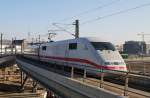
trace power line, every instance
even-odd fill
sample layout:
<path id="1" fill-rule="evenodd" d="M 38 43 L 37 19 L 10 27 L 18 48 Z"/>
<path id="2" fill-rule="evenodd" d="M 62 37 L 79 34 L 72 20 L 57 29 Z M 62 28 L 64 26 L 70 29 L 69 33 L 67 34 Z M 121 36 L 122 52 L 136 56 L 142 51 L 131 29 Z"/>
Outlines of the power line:
<path id="1" fill-rule="evenodd" d="M 150 6 L 150 3 L 146 3 L 146 4 L 139 5 L 135 7 L 123 10 L 110 14 L 100 17 L 90 20 L 84 22 L 80 25 L 84 25 L 92 22 L 106 18 L 120 14 L 129 12 L 130 11 L 134 10 L 148 6 Z"/>
<path id="2" fill-rule="evenodd" d="M 61 27 L 54 23 L 51 25 L 53 25 L 59 29 L 63 31 L 68 33 L 69 34 L 73 36 L 76 36 L 67 30 Z"/>
<path id="3" fill-rule="evenodd" d="M 91 12 L 95 12 L 95 11 L 103 8 L 111 5 L 120 1 L 122 0 L 115 0 L 111 2 L 105 4 L 92 9 L 90 9 L 86 11 L 80 13 L 71 17 L 66 18 L 60 21 L 64 21 L 72 19 L 76 17 L 77 17 L 87 14 Z"/>
<path id="4" fill-rule="evenodd" d="M 75 18 L 75 17 L 80 16 L 87 14 L 91 12 L 93 12 L 99 9 L 101 9 L 105 7 L 109 6 L 122 0 L 114 0 L 110 2 L 105 4 L 92 9 L 90 9 L 86 11 L 80 13 L 71 17 L 61 20 L 62 21 L 64 21 Z M 60 29 L 65 32 L 69 33 L 71 35 L 75 36 L 75 35 L 71 33 L 67 30 L 62 27 L 58 26 L 59 25 L 64 25 L 68 26 L 73 24 L 71 24 L 57 23 L 53 23 L 52 25 Z"/>
<path id="5" fill-rule="evenodd" d="M 67 29 L 71 29 L 72 27 L 69 26 L 72 26 L 74 24 L 56 23 L 56 22 L 55 23 L 52 23 L 53 26 L 54 26 L 54 24 L 58 26 L 58 25 L 63 25 L 63 27 L 61 26 L 61 28 L 65 28 L 65 30 L 67 30 L 67 32 L 69 32 Z M 56 26 L 55 26 L 56 27 Z M 58 27 L 57 28 L 58 28 Z M 60 29 L 60 28 L 59 28 Z M 60 31 L 60 30 L 59 31 Z M 62 31 L 62 30 L 61 31 Z M 65 32 L 66 32 L 66 31 Z"/>
<path id="6" fill-rule="evenodd" d="M 69 24 L 61 23 L 56 23 L 56 22 L 53 24 L 63 25 L 67 25 L 65 26 L 71 25 L 73 24 Z"/>

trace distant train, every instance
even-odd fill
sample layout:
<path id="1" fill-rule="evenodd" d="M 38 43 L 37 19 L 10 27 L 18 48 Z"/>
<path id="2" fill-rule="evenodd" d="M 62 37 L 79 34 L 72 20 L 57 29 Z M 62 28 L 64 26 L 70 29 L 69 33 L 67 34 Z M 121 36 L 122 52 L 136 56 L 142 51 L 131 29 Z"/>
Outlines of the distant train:
<path id="1" fill-rule="evenodd" d="M 24 50 L 24 55 L 25 57 L 43 61 L 53 63 L 64 66 L 73 66 L 77 68 L 84 69 L 84 68 L 88 69 L 87 72 L 94 74 L 95 74 L 99 71 L 97 70 L 112 70 L 123 71 L 127 71 L 127 68 L 125 63 L 123 59 L 119 53 L 115 48 L 114 45 L 107 41 L 101 40 L 98 38 L 76 38 L 78 39 L 73 39 L 61 41 L 44 43 L 39 45 L 33 45 Z"/>

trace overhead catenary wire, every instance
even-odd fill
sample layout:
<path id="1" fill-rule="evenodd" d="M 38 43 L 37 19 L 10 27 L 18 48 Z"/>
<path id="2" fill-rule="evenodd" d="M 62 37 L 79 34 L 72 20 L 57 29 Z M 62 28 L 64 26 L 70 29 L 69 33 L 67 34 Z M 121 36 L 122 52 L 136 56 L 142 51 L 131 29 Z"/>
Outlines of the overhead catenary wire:
<path id="1" fill-rule="evenodd" d="M 99 20 L 120 14 L 126 13 L 133 10 L 136 10 L 136 9 L 143 8 L 143 7 L 150 6 L 150 3 L 145 3 L 145 4 L 137 5 L 137 6 L 116 12 L 99 17 L 81 23 L 81 27 L 82 25 L 89 24 L 90 23 Z M 61 30 L 66 32 L 69 33 L 69 34 L 74 36 L 74 34 L 72 34 L 71 32 L 63 28 L 64 28 L 57 25 L 57 24 L 61 24 L 61 23 L 56 23 L 56 24 L 55 23 L 53 24 L 56 27 Z M 64 25 L 71 25 L 71 24 L 64 24 Z M 120 1 L 120 0 L 117 0 Z M 62 24 L 63 25 L 63 24 Z"/>
<path id="2" fill-rule="evenodd" d="M 62 23 L 58 23 L 54 22 L 56 23 L 52 23 L 54 24 L 58 25 L 56 24 L 60 25 L 64 25 L 69 26 L 67 25 L 71 25 L 73 24 L 68 24 Z"/>
<path id="3" fill-rule="evenodd" d="M 69 34 L 73 36 L 76 36 L 67 30 L 61 27 L 54 23 L 51 25 L 53 25 L 59 29 L 63 31 L 68 33 Z"/>
<path id="4" fill-rule="evenodd" d="M 111 5 L 120 1 L 122 0 L 114 0 L 108 3 L 106 3 L 102 5 L 92 9 L 90 9 L 86 11 L 80 13 L 71 17 L 61 20 L 61 21 L 65 21 L 71 19 L 72 19 L 78 16 L 78 17 L 89 13 L 91 12 L 95 12 L 95 11 L 103 8 Z M 71 24 L 57 23 L 53 23 L 52 25 L 63 31 L 68 33 L 69 34 L 73 36 L 76 36 L 74 34 L 70 33 L 71 32 L 67 30 L 60 26 L 58 25 L 63 25 L 68 26 L 73 24 Z M 68 29 L 69 29 L 69 28 L 68 27 Z"/>
<path id="5" fill-rule="evenodd" d="M 80 16 L 85 15 L 92 12 L 92 13 L 96 11 L 105 7 L 107 7 L 111 5 L 120 1 L 122 0 L 114 0 L 110 2 L 103 5 L 101 5 L 95 8 L 87 10 L 76 15 L 63 19 L 60 21 L 64 21 L 76 18 Z"/>
<path id="6" fill-rule="evenodd" d="M 80 24 L 83 25 L 84 25 L 92 22 L 106 18 L 120 14 L 126 13 L 130 11 L 134 10 L 148 6 L 150 6 L 150 3 L 146 3 L 146 4 L 139 5 L 135 7 L 130 8 L 123 10 L 113 13 L 99 17 L 98 17 L 94 19 L 89 20 L 82 23 Z"/>
<path id="7" fill-rule="evenodd" d="M 51 24 L 56 27 L 56 24 L 58 29 L 58 25 L 63 25 L 61 26 L 61 30 L 60 30 L 60 26 L 59 26 L 59 30 L 55 30 L 55 31 L 62 31 L 62 28 L 65 29 L 65 32 L 66 32 L 66 30 L 67 30 L 67 32 L 70 32 L 67 29 L 71 29 L 72 27 L 69 27 L 73 25 L 73 23 L 72 24 L 65 24 L 65 23 L 56 23 L 56 22 Z M 54 25 L 55 24 L 55 25 Z M 64 31 L 64 30 L 63 30 Z"/>

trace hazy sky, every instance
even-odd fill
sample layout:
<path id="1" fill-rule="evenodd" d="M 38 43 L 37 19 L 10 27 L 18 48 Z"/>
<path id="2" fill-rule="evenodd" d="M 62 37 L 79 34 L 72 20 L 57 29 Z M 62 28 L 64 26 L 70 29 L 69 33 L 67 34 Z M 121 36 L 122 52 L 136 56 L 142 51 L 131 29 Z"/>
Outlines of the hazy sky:
<path id="1" fill-rule="evenodd" d="M 148 6 L 127 12 L 127 13 L 120 14 L 105 18 L 85 24 L 81 24 L 86 21 L 94 19 L 98 17 L 102 17 L 123 10 L 135 7 L 139 5 L 150 3 L 150 0 L 0 0 L 0 32 L 3 32 L 5 40 L 6 39 L 10 39 L 13 37 L 17 36 L 17 39 L 26 38 L 27 38 L 28 34 L 28 32 L 31 32 L 29 37 L 37 37 L 39 33 L 40 34 L 42 35 L 42 39 L 46 39 L 48 37 L 43 35 L 48 34 L 48 30 L 54 29 L 58 29 L 50 24 L 55 23 L 63 23 L 58 25 L 66 29 L 72 33 L 74 33 L 74 26 L 72 25 L 61 25 L 64 24 L 71 24 L 76 20 L 74 19 L 79 19 L 80 21 L 80 36 L 84 37 L 85 36 L 94 36 L 112 41 L 114 43 L 121 43 L 125 41 L 126 40 L 141 40 L 141 36 L 137 36 L 137 33 L 143 32 L 145 33 L 149 33 L 150 35 L 150 6 Z M 60 40 L 64 39 L 73 38 L 71 35 L 65 32 L 61 31 L 60 30 L 54 40 Z M 145 36 L 146 41 L 150 42 L 150 36 Z"/>

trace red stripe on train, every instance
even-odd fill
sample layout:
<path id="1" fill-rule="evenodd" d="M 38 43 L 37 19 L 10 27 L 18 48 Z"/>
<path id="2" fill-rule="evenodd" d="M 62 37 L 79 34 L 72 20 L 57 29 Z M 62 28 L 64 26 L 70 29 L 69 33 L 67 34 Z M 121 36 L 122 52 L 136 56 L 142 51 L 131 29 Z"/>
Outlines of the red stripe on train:
<path id="1" fill-rule="evenodd" d="M 75 58 L 71 58 L 61 57 L 47 56 L 42 55 L 42 56 L 39 57 L 54 59 L 59 60 L 74 62 L 83 63 L 84 63 L 92 65 L 96 67 L 96 68 L 108 70 L 113 70 L 117 69 L 122 70 L 126 70 L 126 66 L 112 66 L 108 65 L 110 66 L 105 66 L 99 65 L 95 63 L 85 59 Z M 36 56 L 38 55 L 31 54 L 29 55 Z"/>

